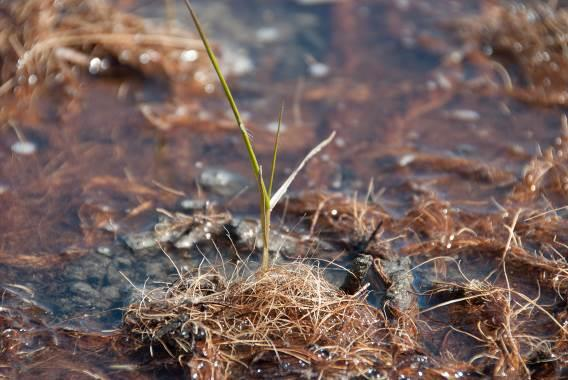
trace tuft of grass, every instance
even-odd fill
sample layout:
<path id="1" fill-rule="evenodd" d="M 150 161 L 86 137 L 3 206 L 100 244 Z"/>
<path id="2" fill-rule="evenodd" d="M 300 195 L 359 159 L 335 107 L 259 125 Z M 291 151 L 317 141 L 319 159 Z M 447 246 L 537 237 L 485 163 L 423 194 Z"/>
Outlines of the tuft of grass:
<path id="1" fill-rule="evenodd" d="M 273 265 L 269 270 L 254 274 L 246 274 L 246 264 L 240 264 L 230 276 L 212 267 L 205 271 L 181 272 L 176 283 L 150 290 L 141 290 L 140 302 L 131 304 L 127 309 L 124 320 L 133 339 L 142 345 L 154 342 L 189 369 L 195 378 L 248 378 L 259 357 L 278 368 L 278 362 L 308 364 L 324 378 L 336 378 L 338 373 L 347 378 L 364 376 L 372 368 L 378 368 L 394 361 L 387 340 L 391 331 L 383 315 L 365 301 L 366 294 L 347 295 L 325 279 L 324 270 L 301 262 L 285 265 Z M 294 370 L 293 364 L 285 371 Z"/>
<path id="2" fill-rule="evenodd" d="M 310 151 L 297 167 L 276 192 L 272 195 L 273 184 L 276 166 L 279 136 L 283 113 L 283 106 L 280 112 L 274 145 L 269 184 L 268 189 L 263 179 L 262 168 L 259 164 L 250 139 L 249 134 L 245 126 L 229 86 L 221 70 L 217 59 L 211 47 L 201 24 L 189 0 L 184 0 L 194 23 L 205 49 L 217 75 L 226 97 L 232 110 L 236 123 L 239 129 L 245 145 L 251 166 L 252 172 L 257 181 L 259 190 L 260 218 L 263 243 L 263 250 L 261 268 L 265 272 L 269 267 L 269 250 L 270 228 L 271 212 L 282 197 L 283 197 L 291 183 L 308 161 L 332 141 L 335 136 L 335 131 L 327 138 Z"/>

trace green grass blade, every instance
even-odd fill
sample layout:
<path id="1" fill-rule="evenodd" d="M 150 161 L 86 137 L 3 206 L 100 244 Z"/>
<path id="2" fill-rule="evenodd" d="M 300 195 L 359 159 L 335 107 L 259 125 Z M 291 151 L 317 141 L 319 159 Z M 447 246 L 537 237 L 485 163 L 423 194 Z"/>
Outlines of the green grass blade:
<path id="1" fill-rule="evenodd" d="M 272 162 L 271 169 L 271 174 L 269 183 L 268 194 L 270 198 L 272 195 L 272 191 L 275 174 L 276 164 L 277 158 L 277 154 L 279 139 L 284 109 L 284 104 L 282 104 L 278 120 L 278 124 L 274 145 Z"/>
<path id="2" fill-rule="evenodd" d="M 216 57 L 210 45 L 196 14 L 193 9 L 189 0 L 184 0 L 189 11 L 199 35 L 203 43 L 207 53 L 216 72 L 224 92 L 232 110 L 237 123 L 246 146 L 247 151 L 255 177 L 259 177 L 260 173 L 260 168 L 249 137 L 235 101 L 233 97 L 230 89 L 222 73 Z M 264 182 L 260 176 L 261 194 L 269 209 L 270 201 L 270 197 L 267 192 Z"/>
<path id="3" fill-rule="evenodd" d="M 261 197 L 260 202 L 260 218 L 262 237 L 263 245 L 263 249 L 261 263 L 261 270 L 264 271 L 268 270 L 269 266 L 269 252 L 270 220 L 270 209 L 266 206 L 269 206 L 265 203 Z M 259 189 L 261 192 L 262 182 L 262 165 L 259 171 L 259 175 L 257 178 Z"/>

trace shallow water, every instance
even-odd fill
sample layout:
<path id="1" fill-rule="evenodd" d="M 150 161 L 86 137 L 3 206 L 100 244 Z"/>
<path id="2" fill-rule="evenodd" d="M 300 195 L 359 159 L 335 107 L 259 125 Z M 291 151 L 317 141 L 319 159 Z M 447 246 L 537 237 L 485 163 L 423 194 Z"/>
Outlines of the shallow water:
<path id="1" fill-rule="evenodd" d="M 523 179 L 523 169 L 540 148 L 551 146 L 561 133 L 559 109 L 527 105 L 497 91 L 476 91 L 471 84 L 488 74 L 472 63 L 444 64 L 448 56 L 462 48 L 446 22 L 479 11 L 472 2 L 449 1 L 441 8 L 438 1 L 346 1 L 307 5 L 300 1 L 263 1 L 195 1 L 196 9 L 224 57 L 222 62 L 233 75 L 230 80 L 242 112 L 246 114 L 261 162 L 269 163 L 275 124 L 282 101 L 286 108 L 277 175 L 280 182 L 309 149 L 335 130 L 338 136 L 329 148 L 312 161 L 292 187 L 292 192 L 311 190 L 340 192 L 348 196 L 366 194 L 371 180 L 375 191 L 374 201 L 394 219 L 404 217 L 423 197 L 444 203 L 447 213 L 469 221 L 499 214 L 502 203 L 507 205 L 514 185 Z M 216 81 L 205 81 L 196 89 L 130 73 L 113 76 L 82 75 L 78 96 L 73 101 L 50 91 L 38 91 L 31 109 L 21 110 L 14 120 L 20 133 L 37 148 L 35 154 L 19 154 L 11 148 L 19 138 L 8 124 L 0 129 L 0 271 L 7 305 L 21 311 L 21 328 L 44 333 L 30 339 L 29 350 L 47 346 L 36 358 L 20 356 L 20 362 L 5 365 L 6 375 L 27 379 L 42 373 L 85 378 L 93 374 L 115 378 L 167 378 L 179 370 L 155 369 L 142 358 L 105 353 L 103 337 L 73 339 L 70 331 L 98 333 L 119 327 L 123 309 L 139 287 L 174 278 L 175 268 L 160 250 L 133 252 L 123 242 L 125 234 L 152 229 L 158 218 L 157 208 L 181 212 L 181 199 L 206 199 L 240 217 L 255 215 L 257 204 L 244 150 Z M 138 107 L 141 102 L 164 103 L 173 99 L 190 106 L 189 116 L 167 131 L 159 131 L 144 118 Z M 210 168 L 221 168 L 246 179 L 234 193 L 224 195 L 198 185 L 199 174 Z M 198 249 L 170 251 L 176 264 L 189 267 L 200 265 L 203 255 L 213 260 L 218 256 L 211 242 L 203 242 Z M 493 263 L 477 254 L 459 253 L 466 276 L 481 279 L 494 269 Z M 117 1 L 119 6 L 150 18 L 164 18 L 161 2 Z M 548 209 L 565 205 L 565 193 L 550 192 L 539 197 L 528 207 Z M 392 251 L 401 255 L 409 244 L 436 238 L 410 225 L 417 235 L 392 241 Z M 428 288 L 439 269 L 426 264 L 413 274 L 416 289 Z M 300 234 L 309 230 L 300 213 L 290 213 L 282 223 Z M 337 248 L 318 257 L 347 265 L 352 257 Z M 535 286 L 519 271 L 519 288 L 534 296 Z M 176 3 L 177 21 L 191 28 L 183 3 Z M 396 238 L 401 231 L 386 225 L 382 238 Z M 446 280 L 460 277 L 456 267 L 448 264 Z M 73 343 L 84 356 L 74 365 Z M 421 308 L 433 305 L 431 297 L 419 298 Z M 4 98 L 3 107 L 17 107 L 17 100 Z M 466 345 L 467 340 L 457 339 L 449 345 Z M 65 330 L 61 343 L 51 342 Z M 436 342 L 441 341 L 443 333 L 433 333 Z M 555 299 L 549 291 L 542 301 Z M 448 225 L 447 236 L 456 232 Z"/>

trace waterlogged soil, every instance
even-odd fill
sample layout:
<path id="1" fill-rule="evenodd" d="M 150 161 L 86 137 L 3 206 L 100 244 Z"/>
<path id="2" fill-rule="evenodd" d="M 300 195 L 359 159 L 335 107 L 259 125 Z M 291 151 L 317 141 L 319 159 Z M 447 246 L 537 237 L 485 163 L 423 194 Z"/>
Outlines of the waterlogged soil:
<path id="1" fill-rule="evenodd" d="M 247 120 L 261 162 L 269 163 L 277 118 L 282 102 L 285 106 L 277 174 L 279 184 L 311 148 L 335 130 L 336 140 L 309 164 L 292 186 L 289 200 L 272 215 L 281 259 L 309 258 L 349 267 L 363 250 L 376 260 L 363 282 L 371 282 L 369 301 L 380 308 L 387 303 L 413 320 L 416 345 L 405 361 L 393 364 L 388 376 L 447 378 L 506 376 L 558 378 L 568 376 L 566 330 L 567 250 L 565 215 L 567 172 L 562 160 L 566 145 L 562 124 L 563 109 L 520 100 L 503 90 L 502 77 L 482 59 L 469 59 L 466 44 L 451 25 L 458 18 L 482 15 L 485 2 L 439 1 L 291 1 L 195 2 L 195 6 L 221 55 L 240 107 Z M 176 279 L 176 268 L 194 268 L 206 262 L 238 260 L 232 245 L 256 263 L 258 252 L 254 251 L 255 184 L 237 129 L 233 127 L 226 103 L 206 61 L 195 62 L 193 77 L 185 80 L 145 75 L 134 69 L 121 69 L 102 76 L 80 72 L 72 91 L 41 83 L 0 97 L 3 121 L 0 131 L 0 282 L 2 301 L 0 308 L 0 375 L 9 378 L 169 378 L 189 375 L 156 346 L 154 359 L 147 348 L 135 351 L 119 331 L 124 309 L 141 288 Z M 179 211 L 192 216 L 204 212 L 217 218 L 193 236 L 168 236 L 156 245 L 155 226 Z M 117 1 L 120 9 L 164 21 L 167 12 L 160 2 Z M 488 297 L 499 292 L 472 286 L 485 283 L 525 295 L 506 305 Z M 502 314 L 508 306 L 516 323 L 478 325 Z M 181 1 L 173 13 L 181 26 L 192 28 Z M 330 265 L 329 278 L 340 287 L 346 273 Z M 140 106 L 149 104 L 155 118 L 146 117 Z M 505 329 L 518 344 L 503 340 L 500 331 Z M 525 362 L 512 365 L 516 348 Z M 505 59 L 498 61 L 515 75 L 516 69 Z M 21 142 L 32 143 L 32 152 L 22 151 Z"/>

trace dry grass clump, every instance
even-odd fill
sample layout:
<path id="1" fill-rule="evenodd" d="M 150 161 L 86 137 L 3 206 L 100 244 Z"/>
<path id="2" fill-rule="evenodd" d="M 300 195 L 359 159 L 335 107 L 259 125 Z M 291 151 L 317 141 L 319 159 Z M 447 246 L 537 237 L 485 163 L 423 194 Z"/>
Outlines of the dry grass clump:
<path id="1" fill-rule="evenodd" d="M 390 363 L 393 359 L 381 344 L 386 335 L 385 322 L 381 312 L 368 304 L 365 299 L 365 294 L 347 295 L 328 282 L 323 275 L 323 271 L 302 263 L 272 266 L 269 271 L 262 271 L 246 276 L 240 267 L 230 279 L 213 270 L 202 273 L 183 273 L 176 282 L 157 289 L 142 292 L 140 302 L 129 307 L 125 315 L 125 324 L 131 335 L 138 338 L 140 345 L 159 345 L 191 371 L 192 376 L 203 378 L 219 378 L 241 376 L 266 375 L 266 371 L 275 371 L 274 363 L 279 363 L 276 369 L 280 376 L 295 374 L 299 376 L 332 378 L 370 374 Z"/>
<path id="2" fill-rule="evenodd" d="M 78 66 L 94 74 L 105 71 L 111 64 L 116 63 L 129 66 L 145 74 L 152 75 L 158 74 L 173 76 L 185 72 L 191 68 L 197 58 L 197 51 L 202 50 L 201 44 L 185 31 L 153 24 L 137 16 L 121 12 L 102 0 L 25 0 L 0 3 L 0 95 L 7 93 L 10 89 L 19 84 L 27 84 L 32 85 L 45 78 L 54 78 L 59 81 L 73 80 L 74 74 L 71 69 Z"/>
<path id="3" fill-rule="evenodd" d="M 369 201 L 368 197 L 364 200 L 359 199 L 356 194 L 352 197 L 348 197 L 343 194 L 319 192 L 306 192 L 289 198 L 283 207 L 285 213 L 306 216 L 310 223 L 310 234 L 331 232 L 349 237 L 350 241 L 358 241 L 369 238 L 373 231 L 380 223 L 389 224 L 390 216 L 380 206 Z"/>
<path id="4" fill-rule="evenodd" d="M 532 200 L 543 194 L 549 197 L 554 196 L 558 197 L 563 201 L 568 193 L 568 118 L 564 114 L 561 119 L 561 133 L 555 140 L 554 145 L 549 147 L 531 160 L 526 166 L 523 173 L 523 181 L 518 184 L 514 189 L 511 199 L 514 201 L 523 201 Z"/>
<path id="5" fill-rule="evenodd" d="M 568 94 L 566 87 L 568 80 L 568 44 L 568 10 L 564 8 L 557 8 L 557 2 L 528 1 L 524 2 L 497 2 L 489 1 L 483 3 L 481 15 L 459 21 L 459 25 L 462 36 L 466 42 L 476 44 L 481 48 L 489 49 L 493 55 L 505 57 L 519 67 L 522 80 L 514 84 L 509 77 L 506 84 L 508 90 L 512 95 L 528 102 L 550 105 L 568 105 Z"/>

